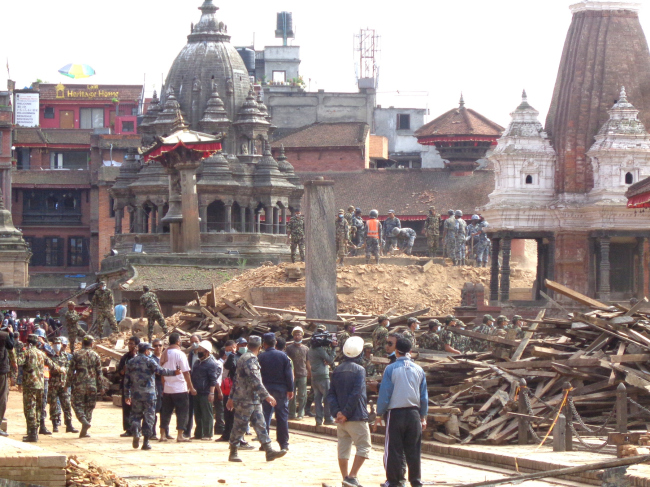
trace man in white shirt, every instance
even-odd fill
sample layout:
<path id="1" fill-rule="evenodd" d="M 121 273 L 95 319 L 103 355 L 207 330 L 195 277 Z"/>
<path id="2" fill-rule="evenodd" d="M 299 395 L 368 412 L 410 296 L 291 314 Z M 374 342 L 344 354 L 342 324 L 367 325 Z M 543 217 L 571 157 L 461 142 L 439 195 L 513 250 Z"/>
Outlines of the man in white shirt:
<path id="1" fill-rule="evenodd" d="M 166 432 L 169 426 L 172 414 L 175 409 L 177 422 L 177 442 L 187 442 L 192 441 L 188 438 L 184 438 L 183 433 L 187 423 L 189 411 L 189 393 L 195 394 L 196 392 L 192 385 L 190 374 L 190 369 L 186 355 L 180 349 L 180 335 L 174 331 L 169 337 L 169 347 L 165 352 L 161 360 L 161 364 L 164 368 L 172 370 L 176 369 L 181 370 L 182 374 L 164 378 L 162 406 L 160 428 L 161 435 L 159 441 L 166 441 Z"/>

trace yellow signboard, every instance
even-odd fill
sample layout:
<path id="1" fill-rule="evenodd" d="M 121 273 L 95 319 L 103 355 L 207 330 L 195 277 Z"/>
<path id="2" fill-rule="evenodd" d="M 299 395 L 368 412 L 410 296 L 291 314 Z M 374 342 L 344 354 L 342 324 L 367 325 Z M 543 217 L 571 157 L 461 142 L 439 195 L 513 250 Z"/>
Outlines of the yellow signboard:
<path id="1" fill-rule="evenodd" d="M 73 88 L 66 88 L 66 86 L 60 83 L 56 87 L 56 99 L 108 99 L 119 98 L 119 91 L 109 91 L 104 89 L 100 89 L 98 85 L 87 85 L 85 89 L 77 86 Z"/>

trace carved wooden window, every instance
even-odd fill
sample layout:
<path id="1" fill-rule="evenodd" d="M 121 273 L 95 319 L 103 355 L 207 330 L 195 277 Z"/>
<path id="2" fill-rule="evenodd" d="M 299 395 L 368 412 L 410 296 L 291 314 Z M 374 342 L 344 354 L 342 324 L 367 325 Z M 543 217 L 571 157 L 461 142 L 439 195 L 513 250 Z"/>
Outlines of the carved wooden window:
<path id="1" fill-rule="evenodd" d="M 45 259 L 44 266 L 63 266 L 63 239 L 59 237 L 44 237 Z"/>
<path id="2" fill-rule="evenodd" d="M 82 237 L 70 237 L 68 241 L 68 266 L 84 266 L 88 265 L 88 248 L 87 239 Z"/>

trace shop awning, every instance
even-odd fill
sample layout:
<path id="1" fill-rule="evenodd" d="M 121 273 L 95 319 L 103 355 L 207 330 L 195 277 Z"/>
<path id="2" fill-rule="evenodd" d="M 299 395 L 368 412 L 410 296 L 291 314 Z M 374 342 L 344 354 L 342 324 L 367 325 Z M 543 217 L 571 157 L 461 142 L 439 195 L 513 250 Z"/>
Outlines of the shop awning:
<path id="1" fill-rule="evenodd" d="M 650 208 L 650 191 L 638 194 L 629 198 L 628 199 L 627 208 Z"/>

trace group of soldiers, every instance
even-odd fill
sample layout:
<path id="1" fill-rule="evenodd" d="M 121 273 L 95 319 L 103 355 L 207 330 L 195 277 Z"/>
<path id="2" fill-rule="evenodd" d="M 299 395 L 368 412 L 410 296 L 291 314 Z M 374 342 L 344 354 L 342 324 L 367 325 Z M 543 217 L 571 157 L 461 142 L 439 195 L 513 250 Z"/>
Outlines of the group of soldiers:
<path id="1" fill-rule="evenodd" d="M 346 255 L 356 256 L 360 250 L 365 249 L 366 264 L 373 255 L 377 264 L 381 255 L 389 255 L 393 250 L 397 249 L 411 256 L 417 233 L 413 228 L 403 228 L 393 209 L 389 210 L 388 217 L 382 222 L 378 221 L 378 210 L 370 210 L 368 219 L 364 220 L 361 209 L 350 206 L 346 212 L 340 208 L 335 219 L 335 232 L 337 259 L 339 265 L 343 265 Z M 443 255 L 452 259 L 455 265 L 465 265 L 475 262 L 477 267 L 486 267 L 491 247 L 490 240 L 486 232 L 488 224 L 480 215 L 473 215 L 469 226 L 465 221 L 461 210 L 449 210 L 448 215 L 443 224 Z M 305 241 L 304 218 L 299 210 L 294 212 L 287 226 L 288 239 L 290 244 L 292 262 L 296 262 L 298 250 L 303 263 L 305 258 Z M 434 207 L 430 207 L 428 216 L 422 233 L 426 236 L 428 253 L 432 258 L 437 255 L 440 238 L 441 218 Z"/>
<path id="2" fill-rule="evenodd" d="M 427 329 L 424 333 L 418 334 L 421 324 L 417 318 L 408 318 L 406 330 L 398 334 L 410 340 L 414 348 L 442 351 L 459 354 L 471 352 L 484 352 L 490 350 L 499 354 L 500 349 L 498 344 L 492 348 L 488 340 L 481 338 L 469 338 L 456 332 L 465 329 L 465 325 L 461 320 L 449 314 L 444 320 L 444 324 L 436 319 L 429 320 Z M 485 335 L 514 339 L 522 339 L 525 331 L 523 327 L 525 323 L 521 316 L 515 315 L 511 321 L 504 315 L 499 316 L 496 320 L 490 315 L 484 315 L 481 323 L 474 327 L 472 331 Z M 386 340 L 390 333 L 388 329 L 390 322 L 388 316 L 382 315 L 378 317 L 378 325 L 375 329 L 372 336 L 373 341 L 372 348 L 374 356 L 386 357 Z"/>

